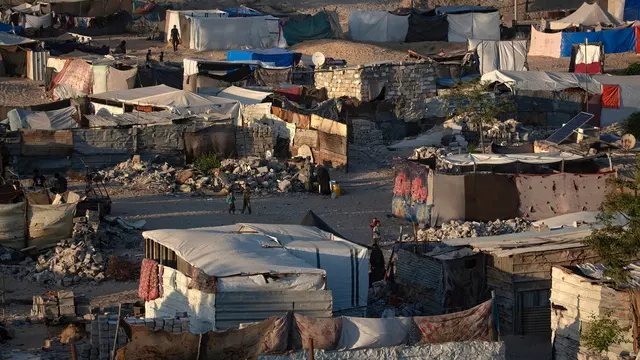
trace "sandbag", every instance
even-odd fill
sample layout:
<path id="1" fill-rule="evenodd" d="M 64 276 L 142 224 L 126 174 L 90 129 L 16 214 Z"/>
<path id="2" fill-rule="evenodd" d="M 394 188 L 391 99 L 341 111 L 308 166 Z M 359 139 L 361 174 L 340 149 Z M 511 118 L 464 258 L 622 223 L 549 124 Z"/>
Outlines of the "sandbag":
<path id="1" fill-rule="evenodd" d="M 26 247 L 25 228 L 25 217 L 26 203 L 24 202 L 14 204 L 8 204 L 0 205 L 0 246 L 18 250 Z"/>
<path id="2" fill-rule="evenodd" d="M 28 246 L 35 246 L 40 249 L 55 246 L 58 241 L 71 237 L 73 229 L 73 218 L 77 204 L 73 203 L 71 204 L 49 205 L 29 205 L 28 210 L 29 234 Z"/>
<path id="3" fill-rule="evenodd" d="M 27 201 L 30 205 L 49 205 L 51 202 L 48 191 L 45 189 L 40 189 L 42 190 L 24 192 L 26 193 L 25 194 Z"/>
<path id="4" fill-rule="evenodd" d="M 344 350 L 348 350 L 397 346 L 408 342 L 410 333 L 413 327 L 412 318 L 408 317 L 380 318 L 369 318 L 343 317 L 342 328 L 338 349 Z"/>

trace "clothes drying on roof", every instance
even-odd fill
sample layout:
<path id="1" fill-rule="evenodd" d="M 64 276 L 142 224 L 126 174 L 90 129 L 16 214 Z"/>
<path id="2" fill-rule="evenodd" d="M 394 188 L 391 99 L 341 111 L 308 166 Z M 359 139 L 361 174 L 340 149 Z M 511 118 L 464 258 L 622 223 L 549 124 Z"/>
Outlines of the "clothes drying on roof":
<path id="1" fill-rule="evenodd" d="M 468 39 L 468 50 L 477 52 L 480 63 L 480 73 L 483 74 L 496 70 L 527 71 L 527 40 L 522 40 L 516 41 L 512 40 L 508 41 L 497 41 Z"/>
<path id="2" fill-rule="evenodd" d="M 552 33 L 547 33 L 539 31 L 533 26 L 531 28 L 531 36 L 528 56 L 545 56 L 555 58 L 560 58 L 561 56 L 562 32 Z"/>
<path id="3" fill-rule="evenodd" d="M 498 11 L 483 13 L 474 12 L 476 13 L 452 14 L 448 15 L 447 19 L 449 23 L 448 42 L 465 42 L 469 39 L 490 40 L 500 40 L 500 15 Z"/>
<path id="4" fill-rule="evenodd" d="M 562 19 L 554 21 L 550 21 L 549 25 L 552 30 L 560 30 L 571 27 L 604 25 L 611 26 L 618 26 L 622 23 L 613 16 L 605 11 L 596 3 L 590 4 L 586 2 L 573 13 Z"/>
<path id="5" fill-rule="evenodd" d="M 303 41 L 308 40 L 329 39 L 333 38 L 332 28 L 326 13 L 323 11 L 313 15 L 294 16 L 287 21 L 282 28 L 283 33 L 288 45 L 291 46 Z"/>
<path id="6" fill-rule="evenodd" d="M 357 10 L 351 12 L 349 18 L 349 28 L 350 38 L 355 41 L 364 42 L 404 42 L 407 35 L 409 26 L 409 16 L 401 16 L 392 14 L 386 11 L 367 11 Z"/>
<path id="7" fill-rule="evenodd" d="M 603 68 L 602 64 L 604 59 L 604 54 L 603 45 L 600 43 L 596 43 L 592 44 L 579 44 L 573 45 L 570 63 L 569 72 L 593 74 L 599 74 L 603 72 Z"/>

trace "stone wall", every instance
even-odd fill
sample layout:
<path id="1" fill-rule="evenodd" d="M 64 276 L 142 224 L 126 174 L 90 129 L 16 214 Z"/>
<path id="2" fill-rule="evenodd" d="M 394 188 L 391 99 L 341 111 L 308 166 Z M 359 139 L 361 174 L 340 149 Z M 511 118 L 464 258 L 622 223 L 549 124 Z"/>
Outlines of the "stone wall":
<path id="1" fill-rule="evenodd" d="M 407 121 L 416 121 L 426 116 L 426 99 L 436 95 L 435 69 L 430 62 L 390 62 L 370 64 L 355 67 L 315 72 L 315 85 L 319 88 L 323 87 L 327 88 L 329 98 L 347 96 L 363 101 L 369 101 L 380 98 L 393 101 L 399 118 L 403 118 Z"/>
<path id="2" fill-rule="evenodd" d="M 382 131 L 376 128 L 376 124 L 372 121 L 367 120 L 363 119 L 354 119 L 351 121 L 352 125 L 352 137 L 353 135 L 352 143 L 356 145 L 365 146 L 371 146 L 382 145 L 384 137 Z"/>
<path id="3" fill-rule="evenodd" d="M 264 125 L 255 125 L 250 128 L 236 128 L 236 143 L 238 155 L 240 157 L 254 156 L 263 157 L 265 156 L 267 151 L 270 151 L 272 155 L 274 146 L 271 127 Z"/>

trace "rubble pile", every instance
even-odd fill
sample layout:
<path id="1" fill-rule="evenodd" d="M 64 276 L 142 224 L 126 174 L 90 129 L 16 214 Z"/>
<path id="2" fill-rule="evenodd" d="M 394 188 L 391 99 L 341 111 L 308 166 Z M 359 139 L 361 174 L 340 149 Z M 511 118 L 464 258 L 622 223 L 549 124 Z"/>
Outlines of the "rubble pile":
<path id="1" fill-rule="evenodd" d="M 424 147 L 417 148 L 413 150 L 413 154 L 408 159 L 415 160 L 437 158 L 445 155 L 445 152 L 443 148 L 436 147 L 430 146 L 422 146 Z"/>
<path id="2" fill-rule="evenodd" d="M 196 195 L 216 195 L 222 190 L 232 187 L 238 190 L 246 183 L 253 193 L 266 194 L 280 192 L 293 192 L 304 191 L 304 184 L 298 178 L 301 169 L 293 163 L 283 163 L 273 160 L 266 160 L 255 157 L 248 157 L 243 159 L 226 159 L 221 162 L 221 167 L 208 174 L 204 174 L 196 168 L 176 169 L 167 164 L 157 164 L 133 160 L 128 160 L 108 170 L 103 170 L 99 172 L 105 182 L 113 181 L 122 184 L 127 188 L 145 188 L 167 193 L 177 192 L 182 193 L 192 193 Z"/>
<path id="3" fill-rule="evenodd" d="M 444 224 L 438 229 L 433 228 L 421 229 L 417 232 L 418 241 L 425 241 L 436 242 L 445 239 L 468 238 L 473 237 L 490 236 L 524 232 L 528 230 L 531 224 L 528 220 L 520 218 L 505 220 L 498 220 L 491 222 L 471 222 L 453 221 Z"/>

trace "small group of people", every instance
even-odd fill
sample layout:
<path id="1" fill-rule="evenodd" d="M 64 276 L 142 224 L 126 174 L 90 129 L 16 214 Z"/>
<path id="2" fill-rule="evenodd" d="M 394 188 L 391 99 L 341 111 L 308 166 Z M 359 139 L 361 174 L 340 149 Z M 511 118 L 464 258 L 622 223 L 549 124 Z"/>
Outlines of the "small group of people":
<path id="1" fill-rule="evenodd" d="M 151 55 L 151 49 L 148 49 L 148 51 L 146 55 L 146 59 L 145 64 L 148 66 L 150 66 L 152 58 L 151 60 L 152 53 Z M 162 63 L 164 62 L 164 53 L 165 52 L 161 51 L 159 57 L 159 62 Z"/>
<path id="2" fill-rule="evenodd" d="M 251 191 L 248 185 L 244 184 L 242 192 L 243 196 L 243 207 L 241 213 L 242 215 L 246 210 L 250 215 L 252 213 L 251 206 Z M 229 214 L 235 214 L 236 209 L 235 202 L 236 198 L 233 189 L 230 187 L 228 190 L 228 194 L 226 200 L 227 205 L 228 203 L 228 210 Z"/>
<path id="3" fill-rule="evenodd" d="M 55 194 L 62 194 L 66 192 L 68 187 L 68 183 L 66 178 L 58 173 L 54 173 L 54 178 L 50 187 L 51 192 Z M 33 174 L 34 172 L 33 179 L 33 185 L 36 189 L 41 188 L 47 188 L 47 181 L 45 177 L 40 173 L 38 169 L 34 169 Z"/>

